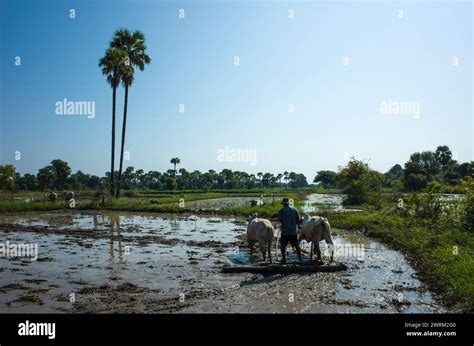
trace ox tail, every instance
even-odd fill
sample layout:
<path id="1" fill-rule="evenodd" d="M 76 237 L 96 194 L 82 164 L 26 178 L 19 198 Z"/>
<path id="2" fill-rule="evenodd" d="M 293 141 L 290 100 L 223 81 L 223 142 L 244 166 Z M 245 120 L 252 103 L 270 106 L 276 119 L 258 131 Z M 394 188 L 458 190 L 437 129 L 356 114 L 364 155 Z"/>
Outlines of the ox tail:
<path id="1" fill-rule="evenodd" d="M 275 245 L 275 254 L 277 262 L 279 260 L 278 253 L 278 245 L 281 232 L 281 231 L 280 227 L 277 232 L 276 240 Z"/>

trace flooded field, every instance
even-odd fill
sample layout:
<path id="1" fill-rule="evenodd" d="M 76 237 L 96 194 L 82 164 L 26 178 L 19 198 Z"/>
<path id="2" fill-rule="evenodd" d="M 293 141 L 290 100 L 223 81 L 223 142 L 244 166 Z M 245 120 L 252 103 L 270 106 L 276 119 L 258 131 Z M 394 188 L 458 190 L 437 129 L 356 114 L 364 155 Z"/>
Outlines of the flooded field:
<path id="1" fill-rule="evenodd" d="M 400 253 L 388 249 L 380 243 L 360 234 L 333 229 L 333 238 L 336 248 L 335 260 L 349 265 L 347 272 L 261 276 L 252 274 L 224 274 L 220 272 L 224 265 L 247 264 L 258 262 L 260 258 L 250 257 L 245 240 L 246 220 L 239 219 L 115 212 L 111 213 L 78 213 L 72 212 L 61 212 L 0 215 L 0 242 L 38 244 L 38 258 L 0 258 L 0 312 L 148 312 L 227 312 L 301 313 L 368 312 L 445 312 L 419 280 L 416 274 Z M 290 250 L 289 260 L 296 260 L 295 254 Z M 326 247 L 322 241 L 321 250 Z"/>
<path id="2" fill-rule="evenodd" d="M 308 213 L 317 211 L 323 209 L 321 210 L 343 211 L 344 207 L 342 204 L 344 198 L 344 194 L 311 194 L 307 196 L 307 197 L 303 207 L 303 211 Z"/>
<path id="3" fill-rule="evenodd" d="M 185 206 L 189 208 L 196 209 L 200 209 L 204 210 L 209 209 L 218 210 L 222 208 L 238 207 L 251 206 L 251 202 L 255 200 L 256 205 L 272 203 L 278 203 L 281 201 L 281 197 L 263 197 L 261 200 L 259 196 L 251 197 L 245 196 L 247 197 L 226 197 L 207 199 L 197 200 L 185 202 Z M 177 203 L 164 203 L 164 205 L 174 205 Z"/>

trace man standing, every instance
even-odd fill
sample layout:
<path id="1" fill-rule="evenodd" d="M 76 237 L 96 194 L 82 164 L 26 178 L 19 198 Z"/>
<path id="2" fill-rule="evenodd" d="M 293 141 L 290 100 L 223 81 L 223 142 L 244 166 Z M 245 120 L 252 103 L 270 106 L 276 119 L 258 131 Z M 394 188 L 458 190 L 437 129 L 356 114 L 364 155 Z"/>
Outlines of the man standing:
<path id="1" fill-rule="evenodd" d="M 281 241 L 282 263 L 286 263 L 286 247 L 289 241 L 293 247 L 295 247 L 300 261 L 302 261 L 301 250 L 298 243 L 297 238 L 297 228 L 301 223 L 298 211 L 293 207 L 289 206 L 289 199 L 285 197 L 282 200 L 283 208 L 279 212 L 279 220 L 281 223 Z"/>

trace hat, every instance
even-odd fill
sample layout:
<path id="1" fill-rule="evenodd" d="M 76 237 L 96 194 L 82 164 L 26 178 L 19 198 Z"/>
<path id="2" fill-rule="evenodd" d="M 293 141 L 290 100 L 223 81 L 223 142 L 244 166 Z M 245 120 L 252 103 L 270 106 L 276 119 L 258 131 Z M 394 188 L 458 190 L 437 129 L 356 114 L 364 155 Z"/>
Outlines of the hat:
<path id="1" fill-rule="evenodd" d="M 282 204 L 289 204 L 289 198 L 285 197 L 282 199 Z"/>

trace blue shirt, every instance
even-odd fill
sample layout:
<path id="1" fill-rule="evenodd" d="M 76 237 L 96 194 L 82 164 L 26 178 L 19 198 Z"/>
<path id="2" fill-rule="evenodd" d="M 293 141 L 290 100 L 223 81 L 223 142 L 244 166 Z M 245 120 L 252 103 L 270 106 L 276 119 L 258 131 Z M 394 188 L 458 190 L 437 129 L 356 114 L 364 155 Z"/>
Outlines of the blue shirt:
<path id="1" fill-rule="evenodd" d="M 300 223 L 299 212 L 293 207 L 288 206 L 290 205 L 285 205 L 279 212 L 279 220 L 281 223 L 281 235 L 286 235 L 297 236 L 297 227 Z"/>

